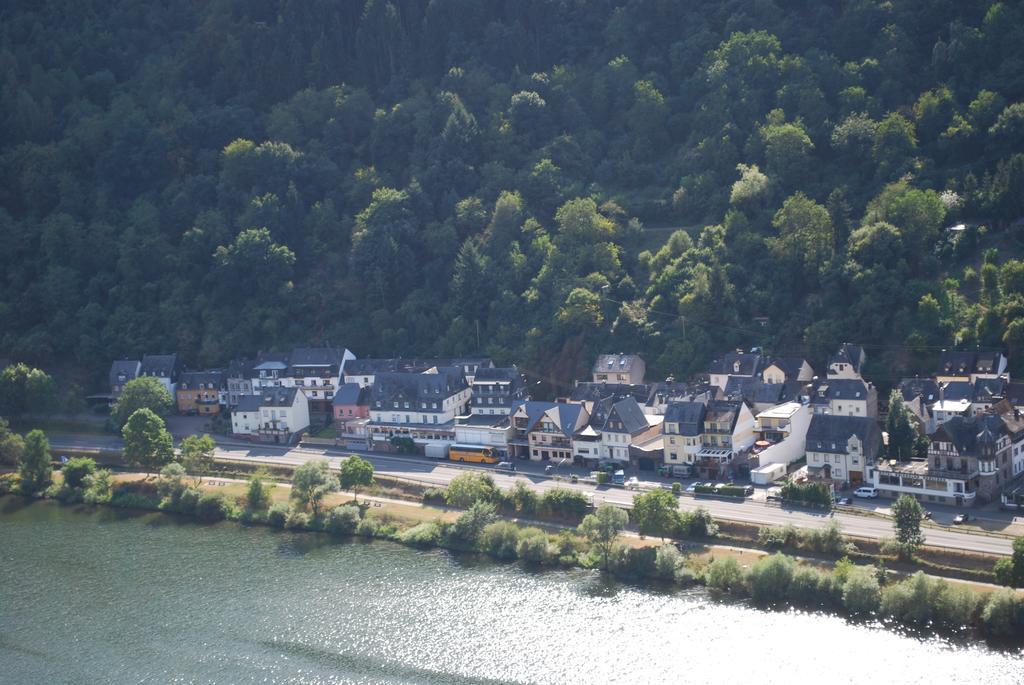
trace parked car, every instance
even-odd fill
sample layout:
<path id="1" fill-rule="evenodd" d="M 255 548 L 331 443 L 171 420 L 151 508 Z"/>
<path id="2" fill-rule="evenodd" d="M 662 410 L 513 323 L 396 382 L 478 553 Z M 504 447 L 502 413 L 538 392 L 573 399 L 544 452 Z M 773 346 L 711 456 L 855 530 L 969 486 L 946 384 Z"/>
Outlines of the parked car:
<path id="1" fill-rule="evenodd" d="M 632 490 L 637 490 L 639 487 L 639 479 L 635 476 L 629 478 L 626 482 L 626 487 Z"/>
<path id="2" fill-rule="evenodd" d="M 700 484 L 698 481 L 694 481 L 694 482 L 688 485 L 685 489 L 686 492 L 690 493 L 694 493 L 696 488 Z"/>
<path id="3" fill-rule="evenodd" d="M 932 519 L 932 512 L 927 510 L 924 510 L 923 514 L 923 518 L 928 520 Z"/>
<path id="4" fill-rule="evenodd" d="M 504 470 L 515 471 L 516 469 L 515 465 L 509 461 L 501 461 L 496 465 L 496 469 L 500 470 Z"/>
<path id="5" fill-rule="evenodd" d="M 878 498 L 878 490 L 871 486 L 863 486 L 856 489 L 853 494 L 857 497 L 862 498 Z"/>
<path id="6" fill-rule="evenodd" d="M 848 505 L 852 504 L 852 500 L 848 497 L 841 497 L 836 500 L 836 504 L 839 505 Z"/>
<path id="7" fill-rule="evenodd" d="M 545 466 L 544 471 L 545 474 L 551 474 L 554 470 L 554 466 L 550 464 L 549 464 Z"/>
<path id="8" fill-rule="evenodd" d="M 956 515 L 953 519 L 953 524 L 962 524 L 970 520 L 969 515 L 965 513 L 961 513 Z"/>

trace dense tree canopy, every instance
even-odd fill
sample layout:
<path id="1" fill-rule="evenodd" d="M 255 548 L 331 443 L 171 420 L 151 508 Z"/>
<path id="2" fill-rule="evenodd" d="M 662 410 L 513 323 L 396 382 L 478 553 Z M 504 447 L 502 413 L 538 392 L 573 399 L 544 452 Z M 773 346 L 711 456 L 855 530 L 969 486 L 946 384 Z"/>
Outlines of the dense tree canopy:
<path id="1" fill-rule="evenodd" d="M 1018 254 L 1024 190 L 1024 9 L 1010 1 L 784 3 L 780 2 L 611 0 L 601 3 L 433 0 L 171 3 L 10 1 L 0 11 L 0 355 L 52 370 L 84 386 L 100 387 L 110 359 L 173 349 L 192 367 L 219 364 L 236 355 L 308 342 L 344 344 L 361 355 L 485 352 L 555 385 L 566 384 L 598 349 L 641 350 L 654 373 L 679 375 L 704 368 L 710 357 L 737 345 L 806 352 L 817 363 L 843 338 L 869 345 L 871 374 L 884 381 L 907 364 L 928 366 L 928 354 L 955 345 L 1024 347 L 1024 296 L 1007 260 Z M 978 283 L 981 254 L 992 247 L 996 280 Z M 943 228 L 963 220 L 970 227 L 951 239 Z"/>

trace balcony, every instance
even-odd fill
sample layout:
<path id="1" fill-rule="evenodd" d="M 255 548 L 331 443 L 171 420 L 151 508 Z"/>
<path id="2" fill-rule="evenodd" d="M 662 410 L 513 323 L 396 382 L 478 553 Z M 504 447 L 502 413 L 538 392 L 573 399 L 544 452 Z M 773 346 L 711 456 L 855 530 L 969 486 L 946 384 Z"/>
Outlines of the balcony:
<path id="1" fill-rule="evenodd" d="M 269 422 L 258 425 L 257 432 L 261 435 L 287 435 L 291 433 L 288 424 L 277 422 Z"/>

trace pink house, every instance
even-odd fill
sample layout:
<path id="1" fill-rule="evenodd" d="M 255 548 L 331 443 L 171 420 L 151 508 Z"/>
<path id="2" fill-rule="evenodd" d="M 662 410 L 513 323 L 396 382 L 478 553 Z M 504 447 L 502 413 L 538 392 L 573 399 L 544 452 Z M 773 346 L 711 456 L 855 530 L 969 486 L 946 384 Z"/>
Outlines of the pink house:
<path id="1" fill-rule="evenodd" d="M 345 422 L 369 417 L 369 403 L 370 387 L 362 388 L 358 383 L 344 383 L 339 386 L 332 403 L 335 424 L 341 427 Z"/>

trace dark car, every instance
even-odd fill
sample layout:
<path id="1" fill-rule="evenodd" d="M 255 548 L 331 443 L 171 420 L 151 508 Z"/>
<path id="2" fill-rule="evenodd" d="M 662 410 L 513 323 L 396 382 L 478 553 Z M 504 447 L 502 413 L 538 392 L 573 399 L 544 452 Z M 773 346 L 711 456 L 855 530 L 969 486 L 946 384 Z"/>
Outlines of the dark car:
<path id="1" fill-rule="evenodd" d="M 852 500 L 848 497 L 841 497 L 836 500 L 836 504 L 839 505 L 850 505 Z"/>

